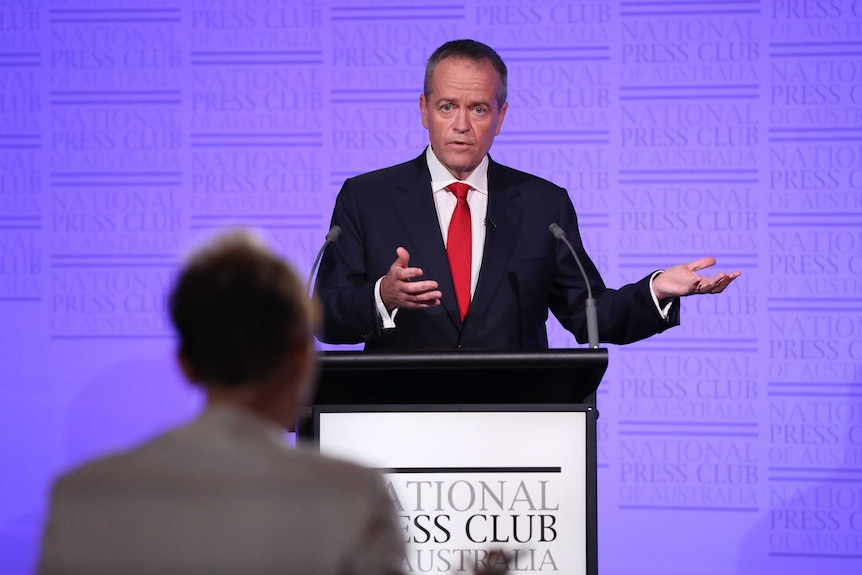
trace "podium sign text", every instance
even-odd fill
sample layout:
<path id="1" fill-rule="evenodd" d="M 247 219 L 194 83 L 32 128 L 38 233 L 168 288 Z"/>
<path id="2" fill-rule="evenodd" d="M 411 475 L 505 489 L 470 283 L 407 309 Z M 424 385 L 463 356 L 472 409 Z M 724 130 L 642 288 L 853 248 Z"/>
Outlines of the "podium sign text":
<path id="1" fill-rule="evenodd" d="M 474 565 L 484 559 L 488 549 L 504 549 L 511 554 L 510 568 L 516 572 L 587 574 L 588 526 L 588 495 L 588 465 L 595 466 L 595 454 L 588 440 L 589 408 L 579 405 L 525 406 L 393 406 L 368 408 L 328 406 L 315 408 L 320 451 L 382 470 L 389 491 L 395 503 L 408 549 L 406 564 L 409 573 L 469 573 Z"/>

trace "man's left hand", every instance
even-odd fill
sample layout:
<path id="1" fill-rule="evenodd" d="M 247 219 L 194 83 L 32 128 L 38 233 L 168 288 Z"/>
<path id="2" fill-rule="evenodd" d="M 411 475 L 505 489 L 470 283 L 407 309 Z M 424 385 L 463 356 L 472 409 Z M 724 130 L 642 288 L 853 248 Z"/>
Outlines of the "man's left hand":
<path id="1" fill-rule="evenodd" d="M 716 294 L 721 292 L 734 280 L 742 274 L 738 271 L 727 273 L 721 272 L 711 278 L 699 274 L 696 272 L 714 265 L 717 261 L 712 257 L 704 257 L 691 263 L 676 265 L 666 269 L 654 279 L 652 284 L 656 297 L 660 300 L 697 294 Z"/>

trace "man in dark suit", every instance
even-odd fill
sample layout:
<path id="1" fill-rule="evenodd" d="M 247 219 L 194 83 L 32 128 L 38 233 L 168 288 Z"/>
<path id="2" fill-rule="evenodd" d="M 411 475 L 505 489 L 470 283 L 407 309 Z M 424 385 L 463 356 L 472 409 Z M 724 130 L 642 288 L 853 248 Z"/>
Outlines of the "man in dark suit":
<path id="1" fill-rule="evenodd" d="M 342 228 L 341 236 L 325 253 L 317 280 L 325 312 L 321 340 L 331 343 L 365 343 L 367 349 L 444 349 L 449 348 L 542 349 L 548 346 L 545 324 L 549 309 L 580 342 L 587 341 L 584 302 L 588 291 L 574 258 L 549 230 L 549 224 L 557 223 L 567 235 L 583 263 L 597 303 L 601 341 L 629 344 L 679 324 L 679 297 L 697 293 L 721 293 L 740 273 L 701 276 L 696 272 L 715 263 L 711 257 L 657 271 L 617 290 L 607 289 L 580 241 L 575 211 L 566 190 L 540 178 L 498 164 L 487 155 L 506 115 L 507 66 L 492 48 L 470 39 L 444 43 L 428 60 L 420 106 L 423 126 L 429 131 L 430 145 L 419 157 L 407 163 L 351 178 L 343 184 L 331 221 Z"/>

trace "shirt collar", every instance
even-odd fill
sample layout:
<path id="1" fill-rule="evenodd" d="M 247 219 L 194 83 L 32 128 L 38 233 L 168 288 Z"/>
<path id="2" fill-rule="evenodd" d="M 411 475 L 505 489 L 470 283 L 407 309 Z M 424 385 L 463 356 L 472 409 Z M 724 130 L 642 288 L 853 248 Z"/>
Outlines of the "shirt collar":
<path id="1" fill-rule="evenodd" d="M 473 189 L 479 193 L 487 195 L 488 191 L 487 175 L 489 163 L 489 159 L 487 155 L 483 158 L 481 162 L 467 178 L 463 180 L 456 179 L 438 159 L 429 145 L 425 154 L 431 177 L 432 192 L 436 193 L 443 190 L 449 185 L 455 182 L 461 181 L 467 184 Z"/>

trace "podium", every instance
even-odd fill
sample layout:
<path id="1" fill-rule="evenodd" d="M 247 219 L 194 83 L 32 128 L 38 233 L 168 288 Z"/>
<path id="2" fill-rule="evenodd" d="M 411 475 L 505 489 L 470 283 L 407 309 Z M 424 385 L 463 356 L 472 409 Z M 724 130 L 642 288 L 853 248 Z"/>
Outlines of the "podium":
<path id="1" fill-rule="evenodd" d="M 298 442 L 316 444 L 322 453 L 349 459 L 380 470 L 394 499 L 407 543 L 407 569 L 412 572 L 467 572 L 491 549 L 506 549 L 512 556 L 511 570 L 597 575 L 596 474 L 596 423 L 595 392 L 608 365 L 607 349 L 527 351 L 513 351 L 321 352 L 321 380 L 297 432 Z"/>

